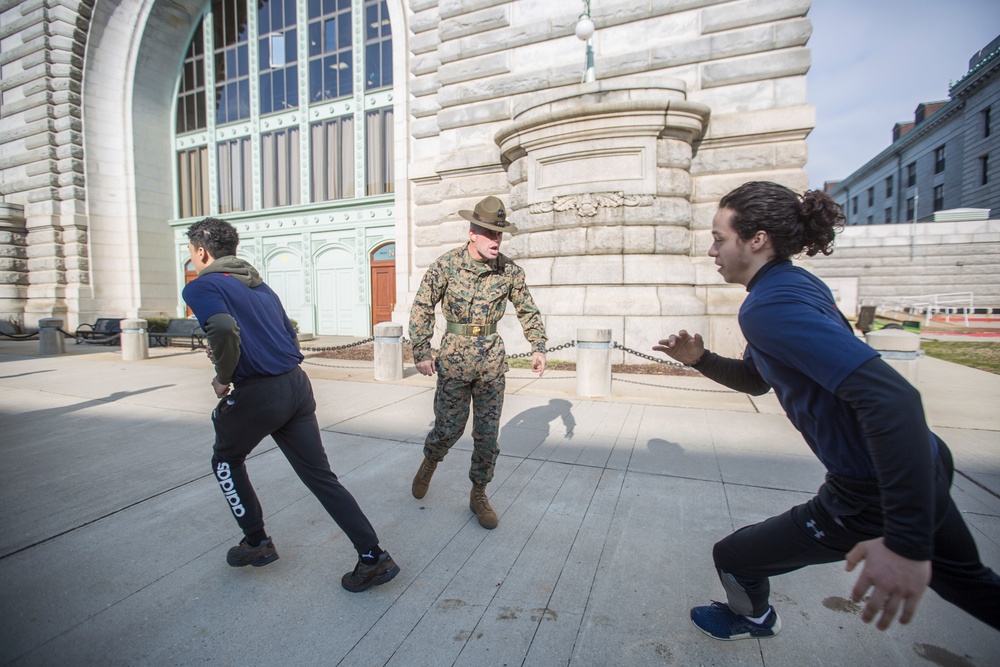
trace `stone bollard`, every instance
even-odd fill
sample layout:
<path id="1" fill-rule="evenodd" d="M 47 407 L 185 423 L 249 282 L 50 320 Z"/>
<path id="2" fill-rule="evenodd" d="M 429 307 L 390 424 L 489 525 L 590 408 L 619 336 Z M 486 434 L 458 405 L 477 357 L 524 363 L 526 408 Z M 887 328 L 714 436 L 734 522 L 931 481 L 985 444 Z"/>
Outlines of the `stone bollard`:
<path id="1" fill-rule="evenodd" d="M 143 360 L 149 358 L 148 346 L 147 319 L 124 319 L 121 323 L 121 331 L 120 338 L 123 361 L 130 361 Z"/>
<path id="2" fill-rule="evenodd" d="M 65 353 L 64 334 L 59 330 L 63 325 L 63 320 L 58 318 L 44 318 L 39 320 L 39 333 L 40 355 L 57 355 Z"/>
<path id="3" fill-rule="evenodd" d="M 865 334 L 866 342 L 873 348 L 878 351 L 884 360 L 912 384 L 916 385 L 918 378 L 918 369 L 917 365 L 920 355 L 920 335 L 899 329 L 881 329 L 876 331 L 871 331 Z"/>
<path id="4" fill-rule="evenodd" d="M 583 397 L 602 397 L 611 395 L 611 354 L 613 346 L 610 329 L 577 329 L 577 395 Z"/>
<path id="5" fill-rule="evenodd" d="M 403 376 L 403 360 L 402 345 L 403 325 L 384 321 L 374 326 L 374 380 L 379 381 L 394 381 L 401 380 Z"/>

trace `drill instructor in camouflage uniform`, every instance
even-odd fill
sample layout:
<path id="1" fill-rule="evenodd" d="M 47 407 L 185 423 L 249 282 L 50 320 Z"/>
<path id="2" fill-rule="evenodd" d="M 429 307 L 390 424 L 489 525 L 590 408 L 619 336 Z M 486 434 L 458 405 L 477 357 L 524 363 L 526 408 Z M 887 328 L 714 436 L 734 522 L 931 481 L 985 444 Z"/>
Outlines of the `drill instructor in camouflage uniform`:
<path id="1" fill-rule="evenodd" d="M 498 449 L 499 422 L 504 396 L 505 374 L 508 369 L 503 341 L 496 331 L 496 325 L 504 313 L 508 299 L 513 303 L 526 337 L 533 347 L 532 370 L 542 375 L 546 365 L 545 349 L 546 337 L 540 313 L 527 289 L 524 271 L 499 251 L 503 232 L 516 233 L 516 227 L 506 220 L 506 210 L 500 199 L 490 196 L 479 202 L 472 211 L 463 210 L 458 213 L 470 222 L 468 243 L 443 254 L 431 265 L 423 278 L 411 309 L 409 330 L 416 367 L 425 376 L 438 375 L 434 404 L 435 424 L 425 440 L 424 458 L 412 482 L 412 495 L 419 499 L 424 497 L 437 464 L 464 432 L 468 418 L 470 398 L 473 406 L 473 451 L 470 476 L 473 485 L 470 495 L 470 508 L 484 528 L 495 528 L 499 519 L 487 500 L 486 485 L 492 480 Z M 437 359 L 432 359 L 430 343 L 435 321 L 434 308 L 440 301 L 447 324 Z"/>

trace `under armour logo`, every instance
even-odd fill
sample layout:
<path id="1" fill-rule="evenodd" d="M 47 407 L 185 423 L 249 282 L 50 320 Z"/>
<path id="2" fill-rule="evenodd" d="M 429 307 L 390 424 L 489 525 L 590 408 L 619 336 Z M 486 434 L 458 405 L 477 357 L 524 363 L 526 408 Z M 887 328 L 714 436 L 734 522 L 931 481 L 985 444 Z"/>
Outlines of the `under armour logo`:
<path id="1" fill-rule="evenodd" d="M 815 520 L 811 520 L 805 523 L 806 526 L 814 531 L 814 536 L 817 540 L 825 536 L 824 532 L 817 529 Z"/>

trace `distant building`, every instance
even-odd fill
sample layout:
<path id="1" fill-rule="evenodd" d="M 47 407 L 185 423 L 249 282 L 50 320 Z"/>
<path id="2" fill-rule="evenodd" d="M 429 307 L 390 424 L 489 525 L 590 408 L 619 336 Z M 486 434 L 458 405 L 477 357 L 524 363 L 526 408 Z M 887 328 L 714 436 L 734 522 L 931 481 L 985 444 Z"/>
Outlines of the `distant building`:
<path id="1" fill-rule="evenodd" d="M 1000 51 L 999 36 L 970 59 L 968 72 L 950 87 L 948 100 L 925 102 L 918 105 L 912 121 L 899 122 L 892 129 L 893 143 L 846 179 L 826 184 L 830 195 L 843 207 L 849 225 L 896 223 L 937 220 L 936 212 L 960 208 L 984 209 L 991 212 L 990 218 L 1000 214 Z"/>

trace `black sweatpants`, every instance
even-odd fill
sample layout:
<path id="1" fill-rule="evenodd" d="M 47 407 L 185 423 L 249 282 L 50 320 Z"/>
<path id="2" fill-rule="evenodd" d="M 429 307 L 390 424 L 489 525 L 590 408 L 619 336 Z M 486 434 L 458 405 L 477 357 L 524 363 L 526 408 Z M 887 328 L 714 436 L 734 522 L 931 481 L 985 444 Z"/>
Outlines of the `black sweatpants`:
<path id="1" fill-rule="evenodd" d="M 769 607 L 769 577 L 798 569 L 808 565 L 840 561 L 859 542 L 883 536 L 882 515 L 877 484 L 831 475 L 814 499 L 761 523 L 742 528 L 716 544 L 713 551 L 715 564 L 734 611 L 754 617 L 762 616 Z M 976 545 L 950 494 L 954 462 L 948 448 L 941 443 L 935 481 L 936 519 L 930 588 L 948 601 L 995 628 L 1000 629 L 1000 576 L 982 564 Z"/>
<path id="2" fill-rule="evenodd" d="M 248 535 L 264 528 L 263 512 L 246 470 L 245 459 L 266 436 L 271 435 L 296 473 L 352 542 L 359 555 L 378 545 L 376 533 L 354 498 L 331 470 L 322 441 L 315 413 L 316 406 L 308 376 L 299 366 L 283 375 L 252 378 L 239 383 L 230 395 L 220 400 L 212 416 L 216 434 L 212 464 L 214 473 L 240 528 Z"/>

